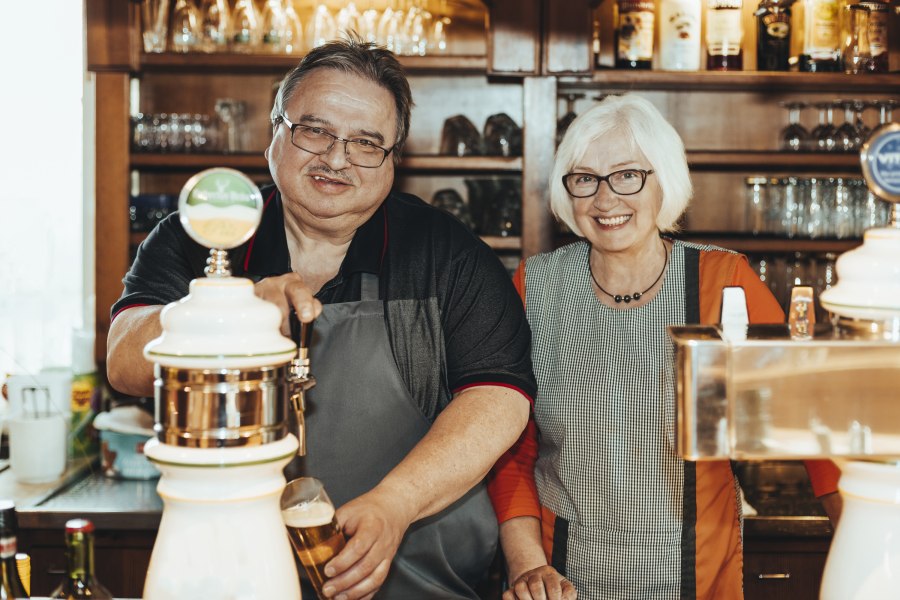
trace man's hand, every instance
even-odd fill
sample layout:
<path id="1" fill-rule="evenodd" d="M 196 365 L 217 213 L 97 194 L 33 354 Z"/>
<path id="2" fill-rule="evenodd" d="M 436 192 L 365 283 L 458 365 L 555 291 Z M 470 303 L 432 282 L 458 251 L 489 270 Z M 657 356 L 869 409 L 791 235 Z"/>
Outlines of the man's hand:
<path id="1" fill-rule="evenodd" d="M 322 305 L 320 301 L 315 299 L 312 291 L 299 274 L 295 273 L 289 273 L 284 275 L 268 277 L 255 284 L 254 291 L 257 296 L 278 306 L 282 314 L 281 333 L 286 336 L 290 336 L 289 313 L 293 309 L 302 323 L 309 323 L 322 313 Z"/>
<path id="2" fill-rule="evenodd" d="M 377 488 L 343 505 L 335 514 L 348 540 L 344 549 L 326 565 L 325 572 L 329 578 L 322 590 L 327 597 L 342 600 L 371 599 L 384 582 L 401 541 L 412 519 L 399 509 L 397 498 L 389 498 Z"/>
<path id="3" fill-rule="evenodd" d="M 573 584 L 564 577 L 555 569 L 547 564 L 540 567 L 527 571 L 510 582 L 510 589 L 503 593 L 503 600 L 576 600 L 577 592 Z"/>

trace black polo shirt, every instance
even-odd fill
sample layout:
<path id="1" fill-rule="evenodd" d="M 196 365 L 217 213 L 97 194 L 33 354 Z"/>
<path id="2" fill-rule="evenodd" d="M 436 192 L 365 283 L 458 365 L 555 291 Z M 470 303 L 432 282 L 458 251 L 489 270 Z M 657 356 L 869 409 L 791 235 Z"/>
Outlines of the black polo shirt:
<path id="1" fill-rule="evenodd" d="M 362 274 L 371 272 L 379 277 L 379 296 L 385 303 L 385 320 L 392 349 L 400 374 L 427 418 L 432 419 L 449 402 L 451 393 L 473 385 L 490 384 L 512 387 L 533 398 L 536 391 L 530 356 L 530 332 L 521 302 L 508 275 L 491 249 L 455 218 L 410 195 L 393 191 L 369 220 L 356 232 L 337 275 L 318 292 L 317 298 L 325 304 L 360 300 Z M 183 229 L 176 213 L 159 224 L 139 248 L 136 259 L 124 279 L 124 293 L 112 308 L 113 315 L 130 306 L 166 304 L 186 296 L 191 279 L 202 277 L 209 250 L 194 242 Z M 260 226 L 251 241 L 229 253 L 234 275 L 256 280 L 291 272 L 280 194 L 272 185 L 261 190 L 266 201 Z M 315 372 L 315 354 L 310 357 Z"/>

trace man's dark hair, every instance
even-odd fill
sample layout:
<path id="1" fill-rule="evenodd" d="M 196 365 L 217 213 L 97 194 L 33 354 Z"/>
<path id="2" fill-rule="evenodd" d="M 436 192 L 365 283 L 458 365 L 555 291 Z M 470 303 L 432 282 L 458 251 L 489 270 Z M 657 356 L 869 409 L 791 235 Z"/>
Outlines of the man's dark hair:
<path id="1" fill-rule="evenodd" d="M 304 78 L 313 71 L 319 69 L 330 69 L 359 76 L 379 85 L 391 93 L 395 101 L 397 121 L 396 140 L 393 153 L 394 163 L 398 162 L 409 131 L 410 116 L 413 103 L 410 88 L 404 70 L 392 52 L 382 47 L 363 41 L 356 33 L 349 33 L 346 39 L 330 41 L 311 50 L 294 69 L 290 71 L 280 84 L 271 113 L 271 120 L 273 127 L 280 123 L 285 107 Z"/>

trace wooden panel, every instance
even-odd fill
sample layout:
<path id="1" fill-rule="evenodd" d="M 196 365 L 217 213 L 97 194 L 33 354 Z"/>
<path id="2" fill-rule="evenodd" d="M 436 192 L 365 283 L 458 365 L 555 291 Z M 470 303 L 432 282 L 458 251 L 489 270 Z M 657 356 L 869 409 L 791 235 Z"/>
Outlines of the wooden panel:
<path id="1" fill-rule="evenodd" d="M 137 28 L 133 27 L 137 4 L 120 0 L 86 0 L 87 44 L 87 70 L 92 71 L 117 70 L 133 70 L 137 63 L 137 53 L 139 49 L 135 43 L 139 35 Z"/>
<path id="2" fill-rule="evenodd" d="M 745 540 L 744 565 L 744 591 L 746 600 L 816 600 L 819 596 L 819 589 L 829 546 L 829 539 L 789 539 Z"/>
<path id="3" fill-rule="evenodd" d="M 488 15 L 488 73 L 494 75 L 515 74 L 520 75 L 537 74 L 539 70 L 541 29 L 540 25 L 541 9 L 540 0 L 493 0 Z"/>
<path id="4" fill-rule="evenodd" d="M 128 169 L 129 152 L 128 75 L 124 73 L 101 73 L 96 75 L 96 189 L 95 232 L 96 338 L 95 353 L 98 363 L 105 363 L 107 337 L 110 321 L 109 309 L 122 293 L 121 279 L 129 267 L 128 240 L 129 230 L 128 197 L 129 188 Z"/>
<path id="5" fill-rule="evenodd" d="M 553 244 L 553 220 L 549 212 L 549 175 L 555 152 L 555 120 L 546 116 L 554 114 L 556 105 L 556 79 L 551 77 L 525 78 L 524 83 L 524 101 L 525 121 L 528 125 L 524 132 L 524 155 L 522 197 L 523 201 L 522 214 L 523 221 L 522 254 L 523 258 L 551 249 Z"/>
<path id="6" fill-rule="evenodd" d="M 591 27 L 592 29 L 591 9 L 587 0 L 570 0 L 563 2 L 556 0 L 545 0 L 546 29 L 543 50 L 543 65 L 542 70 L 544 74 L 581 73 L 589 74 L 592 70 Z"/>

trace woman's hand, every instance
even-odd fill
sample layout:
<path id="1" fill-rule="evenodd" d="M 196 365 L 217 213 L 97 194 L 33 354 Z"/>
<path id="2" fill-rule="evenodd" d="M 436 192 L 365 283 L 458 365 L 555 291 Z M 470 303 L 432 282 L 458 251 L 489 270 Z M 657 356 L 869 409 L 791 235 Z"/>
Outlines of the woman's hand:
<path id="1" fill-rule="evenodd" d="M 540 567 L 527 571 L 510 582 L 510 589 L 503 593 L 503 600 L 576 600 L 577 592 L 573 584 L 548 564 Z"/>

